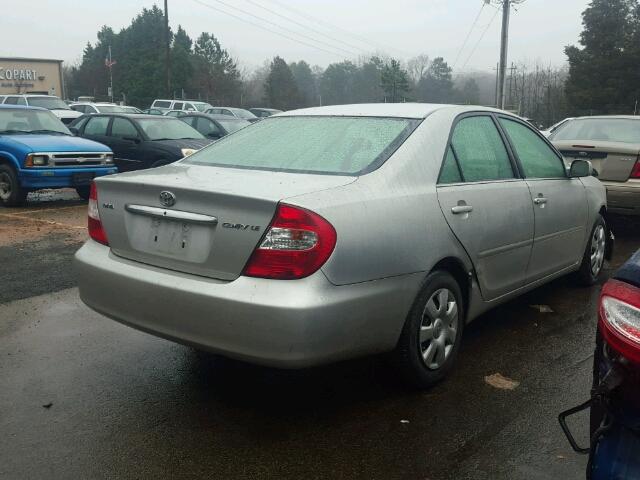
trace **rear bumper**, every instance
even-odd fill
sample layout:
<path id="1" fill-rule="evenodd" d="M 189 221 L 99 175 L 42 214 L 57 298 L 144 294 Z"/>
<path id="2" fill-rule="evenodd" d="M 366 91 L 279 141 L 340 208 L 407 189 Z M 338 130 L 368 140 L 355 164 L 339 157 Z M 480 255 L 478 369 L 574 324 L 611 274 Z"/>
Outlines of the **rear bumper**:
<path id="1" fill-rule="evenodd" d="M 74 174 L 81 174 L 86 173 L 91 174 L 96 177 L 117 173 L 117 167 L 94 167 L 90 168 L 61 168 L 55 169 L 51 168 L 23 169 L 18 171 L 18 176 L 21 186 L 28 189 L 55 188 L 73 187 L 78 186 L 74 181 Z"/>
<path id="2" fill-rule="evenodd" d="M 611 182 L 603 181 L 607 191 L 607 198 L 608 210 L 613 213 L 632 215 L 640 215 L 640 180 L 632 179 L 625 182 Z"/>
<path id="3" fill-rule="evenodd" d="M 227 356 L 254 363 L 285 368 L 300 368 L 393 349 L 423 277 L 420 273 L 345 286 L 335 286 L 320 272 L 302 280 L 280 281 L 243 277 L 227 282 L 170 271 L 127 260 L 114 255 L 109 248 L 90 240 L 76 253 L 75 262 L 79 277 L 80 298 L 91 308 L 115 320 L 140 330 Z"/>

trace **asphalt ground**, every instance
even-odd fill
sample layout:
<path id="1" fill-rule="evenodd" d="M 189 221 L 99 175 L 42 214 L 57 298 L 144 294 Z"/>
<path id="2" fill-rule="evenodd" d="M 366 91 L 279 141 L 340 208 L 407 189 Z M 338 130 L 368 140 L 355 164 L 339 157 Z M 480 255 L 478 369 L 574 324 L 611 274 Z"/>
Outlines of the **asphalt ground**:
<path id="1" fill-rule="evenodd" d="M 584 479 L 585 457 L 572 453 L 557 424 L 557 413 L 588 398 L 599 286 L 578 288 L 570 277 L 560 279 L 488 313 L 468 326 L 458 363 L 451 377 L 426 393 L 407 390 L 383 358 L 367 358 L 316 369 L 285 371 L 255 367 L 225 360 L 127 328 L 93 312 L 79 302 L 71 258 L 86 236 L 86 206 L 71 190 L 30 196 L 26 207 L 0 210 L 0 479 L 99 479 L 103 478 L 312 479 Z M 640 247 L 640 221 L 619 217 L 612 220 L 617 237 L 615 256 L 607 274 Z M 490 385 L 485 378 L 498 373 L 514 381 L 507 390 Z M 587 417 L 572 422 L 579 437 L 586 442 Z M 547 306 L 552 312 L 543 313 L 536 306 Z"/>

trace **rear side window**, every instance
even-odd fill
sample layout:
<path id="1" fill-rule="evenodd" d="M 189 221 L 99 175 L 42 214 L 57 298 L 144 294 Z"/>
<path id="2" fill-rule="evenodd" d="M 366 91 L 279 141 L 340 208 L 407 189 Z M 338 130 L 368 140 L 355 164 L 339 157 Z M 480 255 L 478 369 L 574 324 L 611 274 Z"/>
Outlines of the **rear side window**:
<path id="1" fill-rule="evenodd" d="M 457 158 L 465 182 L 500 180 L 514 178 L 514 172 L 506 148 L 496 127 L 491 118 L 487 116 L 473 116 L 464 118 L 457 123 L 453 132 L 451 144 L 454 154 Z"/>
<path id="2" fill-rule="evenodd" d="M 197 125 L 196 129 L 205 136 L 216 135 L 221 135 L 220 130 L 215 123 L 208 119 L 200 117 L 197 121 Z"/>
<path id="3" fill-rule="evenodd" d="M 115 137 L 124 138 L 135 138 L 139 137 L 138 133 L 135 127 L 132 122 L 126 119 L 115 117 L 112 125 L 111 132 L 111 136 Z"/>
<path id="4" fill-rule="evenodd" d="M 184 159 L 185 163 L 296 172 L 355 175 L 373 170 L 383 163 L 419 124 L 419 120 L 398 118 L 293 116 L 268 118 L 226 137 L 205 149 Z"/>
<path id="5" fill-rule="evenodd" d="M 173 108 L 173 109 L 178 110 L 179 110 L 183 109 L 184 103 L 182 102 L 175 102 Z"/>
<path id="6" fill-rule="evenodd" d="M 168 108 L 171 106 L 171 102 L 169 101 L 155 101 L 152 106 L 158 108 Z"/>
<path id="7" fill-rule="evenodd" d="M 107 128 L 110 118 L 108 117 L 93 117 L 89 119 L 89 120 L 84 130 L 84 135 L 107 135 Z"/>
<path id="8" fill-rule="evenodd" d="M 534 132 L 528 127 L 515 121 L 503 118 L 500 118 L 500 123 L 506 131 L 512 145 L 515 150 L 524 171 L 525 177 L 530 178 L 566 178 L 565 168 L 563 162 L 553 150 Z"/>
<path id="9" fill-rule="evenodd" d="M 462 182 L 462 178 L 454 155 L 451 147 L 449 146 L 447 150 L 447 154 L 444 161 L 440 175 L 438 183 L 443 184 L 457 183 Z"/>

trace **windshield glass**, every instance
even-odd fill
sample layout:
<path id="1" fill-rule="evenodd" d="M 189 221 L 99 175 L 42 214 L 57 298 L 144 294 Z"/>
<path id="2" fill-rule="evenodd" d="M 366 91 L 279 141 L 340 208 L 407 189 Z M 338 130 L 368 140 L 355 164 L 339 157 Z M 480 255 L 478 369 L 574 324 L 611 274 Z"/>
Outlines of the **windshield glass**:
<path id="1" fill-rule="evenodd" d="M 65 102 L 60 99 L 56 97 L 27 97 L 28 104 L 31 106 L 35 106 L 45 108 L 50 110 L 57 109 L 66 110 L 70 110 L 70 108 Z"/>
<path id="2" fill-rule="evenodd" d="M 419 120 L 395 118 L 349 117 L 275 117 L 266 119 L 220 140 L 209 147 L 187 158 L 184 163 L 296 172 L 340 174 L 357 174 L 373 170 L 383 163 L 407 137 L 418 124 Z"/>
<path id="3" fill-rule="evenodd" d="M 228 133 L 232 133 L 246 126 L 252 124 L 245 120 L 239 119 L 235 120 L 231 119 L 228 120 L 226 119 L 217 120 Z"/>
<path id="4" fill-rule="evenodd" d="M 559 127 L 551 137 L 554 140 L 578 140 L 605 141 L 627 143 L 640 143 L 640 120 L 626 119 L 585 118 L 572 120 Z"/>
<path id="5" fill-rule="evenodd" d="M 49 111 L 24 109 L 0 109 L 0 134 L 5 133 L 29 133 L 33 132 L 42 133 L 57 133 L 71 135 L 66 126 L 53 114 Z"/>
<path id="6" fill-rule="evenodd" d="M 193 105 L 199 112 L 203 112 L 208 109 L 212 108 L 212 106 L 210 104 L 206 103 L 196 102 L 192 102 Z"/>
<path id="7" fill-rule="evenodd" d="M 254 114 L 246 110 L 242 109 L 231 109 L 234 114 L 235 115 L 240 118 L 247 119 L 251 119 L 258 118 Z"/>
<path id="8" fill-rule="evenodd" d="M 149 119 L 139 119 L 138 123 L 150 140 L 201 139 L 205 138 L 198 131 L 180 120 L 172 118 L 163 118 L 155 119 L 151 118 Z"/>
<path id="9" fill-rule="evenodd" d="M 96 105 L 95 107 L 97 108 L 100 113 L 132 113 L 123 107 L 115 105 Z"/>

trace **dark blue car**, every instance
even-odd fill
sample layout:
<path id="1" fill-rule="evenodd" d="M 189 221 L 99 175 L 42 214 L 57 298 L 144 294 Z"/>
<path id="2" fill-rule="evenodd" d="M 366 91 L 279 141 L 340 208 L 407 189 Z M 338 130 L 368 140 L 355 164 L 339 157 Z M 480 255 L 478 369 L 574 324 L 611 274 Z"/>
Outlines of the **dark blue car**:
<path id="1" fill-rule="evenodd" d="M 73 136 L 64 124 L 47 109 L 14 105 L 0 105 L 0 206 L 16 206 L 22 204 L 31 190 L 72 187 L 85 199 L 89 197 L 89 188 L 92 178 L 117 172 L 111 150 L 104 145 L 93 141 Z"/>
<path id="2" fill-rule="evenodd" d="M 575 450 L 589 455 L 587 478 L 593 480 L 640 479 L 640 249 L 628 262 L 624 264 L 604 286 L 600 295 L 592 396 L 589 401 L 560 415 L 561 424 Z M 591 411 L 591 441 L 589 446 L 582 448 L 577 445 L 566 426 L 565 417 L 590 407 Z"/>

